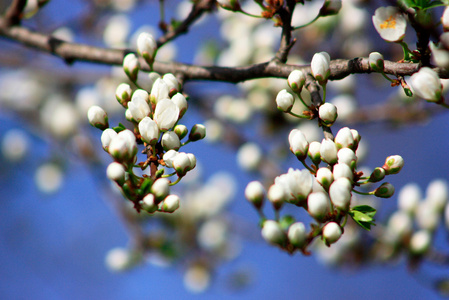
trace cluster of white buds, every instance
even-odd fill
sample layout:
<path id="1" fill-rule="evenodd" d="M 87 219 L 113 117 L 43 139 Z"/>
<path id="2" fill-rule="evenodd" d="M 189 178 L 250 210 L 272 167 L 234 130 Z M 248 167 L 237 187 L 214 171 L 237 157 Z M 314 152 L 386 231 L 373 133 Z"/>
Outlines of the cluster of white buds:
<path id="1" fill-rule="evenodd" d="M 107 169 L 107 176 L 119 186 L 124 196 L 132 202 L 138 211 L 143 210 L 152 213 L 157 211 L 172 213 L 179 207 L 179 197 L 170 193 L 170 186 L 175 184 L 191 170 L 196 167 L 196 158 L 192 153 L 178 152 L 180 148 L 189 143 L 203 139 L 206 135 L 206 130 L 203 124 L 194 124 L 189 132 L 186 126 L 178 123 L 186 112 L 188 107 L 187 99 L 181 91 L 182 85 L 173 74 L 169 73 L 162 75 L 152 72 L 147 76 L 150 80 L 151 84 L 148 91 L 138 86 L 137 78 L 140 71 L 139 58 L 134 54 L 130 53 L 124 57 L 123 67 L 130 80 L 134 82 L 138 88 L 134 92 L 128 83 L 121 83 L 116 90 L 117 101 L 126 109 L 125 114 L 127 120 L 131 122 L 133 130 L 128 129 L 120 123 L 117 127 L 109 128 L 107 113 L 98 106 L 91 107 L 88 112 L 88 118 L 91 125 L 103 130 L 101 138 L 103 149 L 111 155 L 114 160 Z M 139 37 L 137 42 L 138 54 L 144 58 L 151 67 L 157 48 L 157 44 L 152 36 L 147 33 L 142 33 Z M 138 144 L 143 144 L 144 148 L 142 152 L 147 155 L 142 162 L 137 162 Z M 139 167 L 143 170 L 149 169 L 151 174 L 145 174 L 141 177 L 132 172 L 134 167 Z M 168 178 L 175 175 L 179 178 L 172 182 Z M 173 169 L 174 172 L 165 175 L 166 169 Z"/>

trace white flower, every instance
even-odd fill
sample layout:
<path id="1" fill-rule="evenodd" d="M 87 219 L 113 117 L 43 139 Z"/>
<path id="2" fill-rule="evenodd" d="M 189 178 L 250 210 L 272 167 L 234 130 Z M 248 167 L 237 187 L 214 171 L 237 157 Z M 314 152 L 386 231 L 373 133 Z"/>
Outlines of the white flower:
<path id="1" fill-rule="evenodd" d="M 116 98 L 121 105 L 126 108 L 127 107 L 127 103 L 131 100 L 132 91 L 130 85 L 125 83 L 122 83 L 117 87 L 116 92 Z"/>
<path id="2" fill-rule="evenodd" d="M 445 7 L 447 8 L 445 9 L 443 14 L 441 18 L 441 22 L 443 26 L 444 30 L 445 31 L 449 31 L 449 7 Z"/>
<path id="3" fill-rule="evenodd" d="M 427 201 L 421 201 L 418 205 L 415 211 L 415 217 L 416 223 L 420 229 L 425 229 L 431 231 L 435 231 L 438 226 L 440 222 L 441 218 L 441 212 L 437 211 L 432 204 Z"/>
<path id="4" fill-rule="evenodd" d="M 173 150 L 169 150 L 163 155 L 163 159 L 167 167 L 172 168 L 173 168 L 173 161 L 177 155 L 178 153 L 177 151 Z"/>
<path id="5" fill-rule="evenodd" d="M 106 151 L 108 151 L 109 146 L 113 138 L 114 138 L 117 136 L 117 132 L 110 128 L 109 128 L 105 130 L 104 130 L 101 136 L 101 140 L 103 148 Z"/>
<path id="6" fill-rule="evenodd" d="M 329 164 L 333 164 L 337 163 L 338 159 L 337 152 L 338 152 L 336 144 L 331 140 L 329 139 L 323 139 L 321 143 L 320 151 L 321 159 L 325 162 Z"/>
<path id="7" fill-rule="evenodd" d="M 191 161 L 186 153 L 182 152 L 181 152 L 177 154 L 172 163 L 173 167 L 176 171 L 176 172 L 179 177 L 183 177 L 191 168 Z"/>
<path id="8" fill-rule="evenodd" d="M 112 248 L 107 254 L 105 259 L 105 263 L 108 269 L 112 271 L 123 271 L 129 268 L 132 264 L 132 258 L 130 253 L 127 249 L 119 248 Z"/>
<path id="9" fill-rule="evenodd" d="M 345 148 L 349 148 L 354 149 L 355 141 L 351 131 L 348 127 L 342 127 L 338 132 L 335 138 L 335 145 L 336 143 L 338 149 Z"/>
<path id="10" fill-rule="evenodd" d="M 177 93 L 170 99 L 178 106 L 179 110 L 179 119 L 183 118 L 182 117 L 185 113 L 188 107 L 188 103 L 185 97 L 181 93 Z"/>
<path id="11" fill-rule="evenodd" d="M 171 131 L 167 131 L 162 135 L 161 142 L 163 149 L 166 151 L 173 149 L 173 150 L 177 150 L 180 148 L 181 144 L 178 136 L 175 132 Z"/>
<path id="12" fill-rule="evenodd" d="M 156 104 L 160 101 L 164 99 L 169 99 L 169 88 L 167 84 L 163 79 L 159 78 L 157 78 L 154 83 L 151 90 L 150 95 L 150 99 L 151 103 Z"/>
<path id="13" fill-rule="evenodd" d="M 245 196 L 247 200 L 253 204 L 256 208 L 260 209 L 263 203 L 264 198 L 265 194 L 265 190 L 262 184 L 258 181 L 253 181 L 249 183 L 248 184 L 245 190 Z"/>
<path id="14" fill-rule="evenodd" d="M 205 138 L 206 134 L 206 129 L 204 125 L 200 124 L 196 124 L 192 126 L 192 127 L 189 134 L 189 140 L 192 141 L 197 141 L 202 139 Z"/>
<path id="15" fill-rule="evenodd" d="M 178 209 L 180 205 L 180 200 L 179 196 L 175 195 L 168 195 L 159 205 L 161 211 L 169 213 L 172 213 Z"/>
<path id="16" fill-rule="evenodd" d="M 318 192 L 314 192 L 309 195 L 307 200 L 308 210 L 309 214 L 314 218 L 319 221 L 322 221 L 330 211 L 330 200 L 327 194 L 326 193 Z"/>
<path id="17" fill-rule="evenodd" d="M 153 145 L 158 141 L 160 133 L 159 134 L 159 129 L 156 123 L 149 117 L 145 117 L 140 121 L 138 126 L 140 134 L 141 134 L 141 138 L 145 143 Z"/>
<path id="18" fill-rule="evenodd" d="M 418 96 L 428 101 L 433 102 L 440 102 L 442 99 L 442 87 L 440 79 L 437 73 L 431 69 L 427 67 L 422 67 L 417 73 L 413 74 L 410 78 L 410 84 L 412 88 L 414 93 Z"/>
<path id="19" fill-rule="evenodd" d="M 288 138 L 290 146 L 290 150 L 296 155 L 298 159 L 302 160 L 306 158 L 308 152 L 309 144 L 307 141 L 306 137 L 304 135 L 301 131 L 297 129 L 293 129 L 290 133 Z"/>
<path id="20" fill-rule="evenodd" d="M 165 83 L 167 84 L 170 96 L 179 91 L 180 85 L 178 81 L 175 76 L 171 73 L 166 73 L 168 74 L 164 74 L 162 78 Z"/>
<path id="21" fill-rule="evenodd" d="M 299 248 L 303 247 L 306 241 L 307 235 L 305 227 L 303 223 L 301 222 L 297 222 L 291 225 L 290 226 L 288 232 L 288 238 L 291 244 Z"/>
<path id="22" fill-rule="evenodd" d="M 151 191 L 154 196 L 155 197 L 157 202 L 158 202 L 165 198 L 169 193 L 169 180 L 166 178 L 158 178 L 153 184 L 151 188 Z"/>
<path id="23" fill-rule="evenodd" d="M 146 32 L 142 32 L 138 37 L 137 42 L 137 50 L 140 55 L 146 60 L 149 65 L 152 65 L 156 51 L 157 51 L 157 43 L 153 36 L 150 34 Z"/>
<path id="24" fill-rule="evenodd" d="M 124 57 L 123 64 L 123 68 L 125 72 L 130 79 L 135 82 L 137 80 L 138 74 L 140 68 L 140 64 L 138 59 L 137 56 L 133 53 L 129 53 Z"/>
<path id="25" fill-rule="evenodd" d="M 288 112 L 292 109 L 294 102 L 294 98 L 285 88 L 278 93 L 276 98 L 277 108 L 280 110 L 284 112 Z"/>
<path id="26" fill-rule="evenodd" d="M 386 7 L 379 7 L 372 18 L 375 28 L 382 38 L 383 39 L 390 42 L 397 42 L 401 41 L 404 37 L 407 23 L 405 18 L 398 8 L 390 6 Z"/>
<path id="27" fill-rule="evenodd" d="M 427 202 L 433 206 L 436 211 L 442 211 L 444 207 L 448 201 L 448 196 L 449 192 L 448 189 L 448 185 L 446 181 L 442 179 L 436 179 L 431 182 L 428 186 L 426 190 L 426 196 Z"/>
<path id="28" fill-rule="evenodd" d="M 311 64 L 311 70 L 313 75 L 318 82 L 322 85 L 326 83 L 328 78 L 330 75 L 330 57 L 328 53 L 326 52 L 322 52 L 318 53 L 315 53 L 312 59 Z"/>
<path id="29" fill-rule="evenodd" d="M 139 122 L 144 118 L 150 114 L 151 110 L 151 109 L 148 104 L 148 94 L 146 91 L 139 89 L 134 92 L 131 100 L 128 104 L 128 108 L 133 118 L 136 122 Z"/>
<path id="30" fill-rule="evenodd" d="M 305 74 L 300 70 L 295 70 L 291 72 L 288 77 L 288 84 L 294 92 L 299 93 L 302 89 L 305 83 L 306 79 Z"/>
<path id="31" fill-rule="evenodd" d="M 336 106 L 330 103 L 323 103 L 319 108 L 319 117 L 323 124 L 327 126 L 331 126 L 336 120 L 338 115 Z"/>
<path id="32" fill-rule="evenodd" d="M 268 242 L 274 244 L 282 244 L 284 243 L 286 239 L 286 235 L 279 224 L 275 221 L 271 220 L 266 220 L 263 225 L 263 227 L 261 233 L 263 238 Z"/>
<path id="33" fill-rule="evenodd" d="M 432 52 L 432 58 L 434 62 L 437 66 L 445 69 L 449 68 L 449 51 L 440 45 L 438 48 L 435 43 L 431 42 L 429 44 L 431 52 Z M 443 35 L 449 36 L 449 32 L 447 32 Z"/>
<path id="34" fill-rule="evenodd" d="M 137 145 L 134 133 L 127 129 L 118 133 L 110 142 L 108 150 L 111 156 L 115 158 L 116 160 L 125 162 L 132 161 L 137 153 Z"/>
<path id="35" fill-rule="evenodd" d="M 422 198 L 422 194 L 421 190 L 417 184 L 415 183 L 409 183 L 400 189 L 398 197 L 398 206 L 400 210 L 413 214 Z"/>
<path id="36" fill-rule="evenodd" d="M 296 204 L 301 202 L 305 200 L 308 196 L 312 190 L 313 180 L 312 176 L 308 170 L 295 170 L 290 168 L 286 174 L 283 174 L 275 178 L 275 184 L 281 186 L 284 190 L 286 197 L 286 201 Z"/>
<path id="37" fill-rule="evenodd" d="M 410 234 L 412 230 L 413 226 L 413 222 L 411 218 L 407 213 L 400 211 L 395 211 L 390 217 L 388 221 L 387 228 L 388 235 L 391 235 L 388 238 L 392 239 L 392 242 L 398 242 Z"/>
<path id="38" fill-rule="evenodd" d="M 404 164 L 404 161 L 402 157 L 398 155 L 394 155 L 386 158 L 385 163 L 382 167 L 386 171 L 386 175 L 395 174 L 399 173 L 401 170 Z"/>
<path id="39" fill-rule="evenodd" d="M 260 148 L 257 144 L 249 142 L 248 142 L 244 144 L 238 149 L 237 156 L 237 161 L 240 167 L 245 170 L 252 171 L 252 170 L 256 170 L 260 163 L 262 159 L 262 152 Z"/>
<path id="40" fill-rule="evenodd" d="M 90 124 L 95 127 L 100 129 L 103 130 L 109 127 L 108 121 L 108 117 L 107 113 L 100 107 L 95 105 L 90 107 L 87 113 L 88 119 Z"/>
<path id="41" fill-rule="evenodd" d="M 169 99 L 163 99 L 157 103 L 154 114 L 154 120 L 158 125 L 160 131 L 164 132 L 168 130 L 174 126 L 178 120 L 179 113 L 179 109 L 174 102 Z"/>
<path id="42" fill-rule="evenodd" d="M 432 236 L 430 232 L 426 230 L 421 230 L 414 233 L 411 238 L 409 247 L 411 252 L 418 255 L 422 255 L 428 251 L 431 245 L 432 240 Z"/>
<path id="43" fill-rule="evenodd" d="M 344 211 L 348 210 L 350 204 L 351 198 L 352 182 L 347 178 L 343 177 L 334 181 L 331 185 L 329 189 L 329 195 L 332 202 L 334 206 Z"/>
<path id="44" fill-rule="evenodd" d="M 339 240 L 342 234 L 341 226 L 334 222 L 330 222 L 324 226 L 322 234 L 326 242 L 326 243 L 330 244 L 334 243 Z"/>
<path id="45" fill-rule="evenodd" d="M 106 172 L 109 179 L 114 181 L 121 182 L 125 179 L 125 169 L 123 165 L 119 163 L 115 162 L 112 162 L 107 168 Z"/>

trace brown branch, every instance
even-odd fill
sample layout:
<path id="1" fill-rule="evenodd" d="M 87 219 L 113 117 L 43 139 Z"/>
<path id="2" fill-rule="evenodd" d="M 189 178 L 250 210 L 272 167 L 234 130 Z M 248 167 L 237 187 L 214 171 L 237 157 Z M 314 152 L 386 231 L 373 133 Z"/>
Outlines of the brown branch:
<path id="1" fill-rule="evenodd" d="M 296 40 L 292 40 L 292 28 L 291 24 L 293 12 L 296 5 L 296 1 L 292 0 L 287 0 L 286 6 L 281 7 L 278 14 L 282 22 L 282 30 L 281 41 L 279 49 L 276 54 L 275 57 L 279 62 L 284 63 L 287 61 L 288 54 L 290 50 L 293 46 Z"/>
<path id="2" fill-rule="evenodd" d="M 67 42 L 49 35 L 35 32 L 23 27 L 16 26 L 10 27 L 5 26 L 4 18 L 0 18 L 0 35 L 26 46 L 50 53 L 63 59 L 68 63 L 72 63 L 76 61 L 80 61 L 111 65 L 122 65 L 123 57 L 132 50 L 109 49 Z M 310 74 L 310 66 L 298 66 L 279 63 L 273 61 L 247 66 L 231 68 L 227 67 L 210 66 L 206 67 L 179 63 L 174 63 L 154 62 L 154 71 L 161 73 L 167 73 L 171 72 L 180 76 L 186 81 L 191 80 L 200 80 L 219 81 L 235 83 L 258 78 L 287 78 L 291 71 L 298 69 Z M 331 71 L 330 80 L 338 80 L 355 73 L 370 73 L 371 71 L 367 58 L 357 58 L 349 60 L 339 59 L 331 61 Z M 398 63 L 385 61 L 385 73 L 394 75 L 409 76 L 416 72 L 421 67 L 417 64 L 405 63 Z M 445 70 L 440 68 L 435 68 L 441 78 L 449 78 L 449 70 Z M 149 71 L 148 67 L 142 58 L 141 63 L 142 69 Z"/>
<path id="3" fill-rule="evenodd" d="M 1 25 L 3 26 L 7 26 L 7 27 L 20 24 L 22 11 L 23 11 L 26 5 L 27 1 L 28 0 L 14 0 L 8 8 L 6 12 L 5 13 L 4 18 L 0 19 L 1 22 L 5 23 Z"/>

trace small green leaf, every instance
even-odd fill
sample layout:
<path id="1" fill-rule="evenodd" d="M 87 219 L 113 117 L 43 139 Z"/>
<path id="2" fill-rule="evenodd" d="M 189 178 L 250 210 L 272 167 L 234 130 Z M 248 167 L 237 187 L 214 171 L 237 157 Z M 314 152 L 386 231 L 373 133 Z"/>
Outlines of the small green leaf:
<path id="1" fill-rule="evenodd" d="M 361 206 L 356 206 L 352 208 L 349 212 L 349 214 L 356 223 L 360 225 L 364 229 L 369 231 L 371 229 L 371 225 L 375 225 L 374 220 L 373 218 L 376 213 L 376 211 L 373 207 L 366 205 L 359 205 Z"/>
<path id="2" fill-rule="evenodd" d="M 368 205 L 358 205 L 360 206 L 355 206 L 351 208 L 351 211 L 358 211 L 367 215 L 373 218 L 376 213 L 377 212 L 376 209 Z"/>
<path id="3" fill-rule="evenodd" d="M 370 222 L 374 219 L 373 218 L 363 213 L 357 211 L 353 211 L 351 215 L 354 220 L 362 222 Z"/>
<path id="4" fill-rule="evenodd" d="M 290 226 L 292 224 L 295 222 L 295 218 L 293 216 L 289 215 L 284 215 L 279 221 L 280 225 L 282 229 L 287 230 Z"/>
<path id="5" fill-rule="evenodd" d="M 126 129 L 126 127 L 121 123 L 119 123 L 119 125 L 115 127 L 111 128 L 118 133 Z"/>

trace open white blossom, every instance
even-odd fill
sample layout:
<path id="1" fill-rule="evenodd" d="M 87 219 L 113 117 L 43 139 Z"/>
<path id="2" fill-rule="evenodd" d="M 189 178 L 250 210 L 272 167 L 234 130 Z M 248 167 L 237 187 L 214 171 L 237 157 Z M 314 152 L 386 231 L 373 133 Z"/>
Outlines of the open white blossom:
<path id="1" fill-rule="evenodd" d="M 407 24 L 405 18 L 398 8 L 390 6 L 386 7 L 379 7 L 372 18 L 375 28 L 382 38 L 387 41 L 392 42 L 399 42 L 404 38 Z"/>

